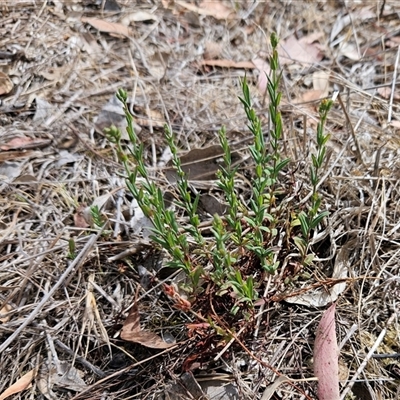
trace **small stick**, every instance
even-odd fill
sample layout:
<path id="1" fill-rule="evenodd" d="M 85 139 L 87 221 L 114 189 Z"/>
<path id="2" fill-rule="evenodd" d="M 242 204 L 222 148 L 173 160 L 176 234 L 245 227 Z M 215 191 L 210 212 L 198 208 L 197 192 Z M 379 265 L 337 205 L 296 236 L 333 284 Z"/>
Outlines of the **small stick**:
<path id="1" fill-rule="evenodd" d="M 386 122 L 390 123 L 392 118 L 392 114 L 393 102 L 395 90 L 397 75 L 397 71 L 399 62 L 400 54 L 400 46 L 398 46 L 398 49 L 396 57 L 393 75 L 392 82 L 391 93 L 389 103 L 388 117 L 388 121 Z"/>
<path id="2" fill-rule="evenodd" d="M 348 113 L 339 93 L 338 92 L 337 98 L 345 115 L 346 120 L 350 129 L 351 135 L 356 148 L 356 154 L 357 160 L 363 164 L 364 166 L 364 163 L 362 157 L 360 148 L 356 137 L 355 132 Z"/>

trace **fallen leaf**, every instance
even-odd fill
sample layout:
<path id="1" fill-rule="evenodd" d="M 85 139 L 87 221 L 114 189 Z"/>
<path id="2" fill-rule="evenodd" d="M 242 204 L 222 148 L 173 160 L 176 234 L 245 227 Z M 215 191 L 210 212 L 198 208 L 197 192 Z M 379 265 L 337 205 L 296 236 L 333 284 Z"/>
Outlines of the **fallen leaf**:
<path id="1" fill-rule="evenodd" d="M 232 60 L 223 59 L 221 60 L 203 60 L 199 61 L 199 65 L 204 66 L 212 66 L 224 68 L 228 68 L 247 69 L 254 69 L 255 67 L 254 63 L 250 61 L 240 61 L 236 62 Z"/>
<path id="2" fill-rule="evenodd" d="M 355 45 L 347 42 L 342 42 L 339 47 L 339 53 L 344 56 L 351 60 L 356 61 L 360 60 L 361 56 L 358 51 Z"/>
<path id="3" fill-rule="evenodd" d="M 4 95 L 9 93 L 12 91 L 13 87 L 13 83 L 9 77 L 4 73 L 0 71 L 0 95 Z"/>
<path id="4" fill-rule="evenodd" d="M 262 95 L 263 94 L 264 94 L 266 90 L 268 81 L 267 76 L 269 76 L 271 71 L 270 66 L 268 62 L 261 58 L 258 57 L 252 60 L 252 61 L 255 66 L 259 72 L 257 87 Z"/>
<path id="5" fill-rule="evenodd" d="M 332 43 L 337 36 L 344 28 L 357 20 L 363 21 L 369 19 L 376 18 L 376 12 L 372 12 L 371 7 L 363 7 L 355 12 L 345 15 L 339 14 L 335 22 L 331 28 L 330 39 Z"/>
<path id="6" fill-rule="evenodd" d="M 21 163 L 19 163 L 6 161 L 2 163 L 0 163 L 0 180 L 3 181 L 10 182 L 14 179 L 19 177 L 21 173 L 22 169 L 22 167 Z M 0 161 L 3 154 L 12 154 L 16 152 L 8 152 L 6 153 L 0 153 Z M 12 157 L 13 160 L 15 160 L 15 157 Z"/>
<path id="7" fill-rule="evenodd" d="M 129 14 L 126 16 L 121 20 L 121 24 L 125 26 L 129 26 L 131 22 L 135 22 L 152 21 L 150 20 L 158 21 L 158 17 L 155 15 L 151 13 L 144 11 L 140 11 L 133 13 Z"/>
<path id="8" fill-rule="evenodd" d="M 154 127 L 163 128 L 165 124 L 165 119 L 163 115 L 160 111 L 156 110 L 148 110 L 144 107 L 135 105 L 134 110 L 135 114 L 139 114 L 142 116 L 139 116 L 135 117 L 135 121 L 138 125 L 143 126 L 150 126 Z M 146 117 L 141 117 L 144 116 Z"/>
<path id="9" fill-rule="evenodd" d="M 175 345 L 174 343 L 168 343 L 164 341 L 161 337 L 154 333 L 150 331 L 145 330 L 141 330 L 140 325 L 140 317 L 138 309 L 137 303 L 135 302 L 127 318 L 124 323 L 120 336 L 123 340 L 138 343 L 144 346 L 155 349 L 165 349 L 171 347 Z"/>
<path id="10" fill-rule="evenodd" d="M 389 87 L 380 87 L 382 88 L 378 88 L 377 91 L 382 98 L 388 99 L 391 97 L 392 89 Z M 393 99 L 398 100 L 400 99 L 400 93 L 396 91 L 394 94 Z"/>
<path id="11" fill-rule="evenodd" d="M 350 241 L 337 252 L 332 276 L 332 281 L 337 280 L 337 283 L 335 284 L 327 291 L 325 287 L 323 288 L 317 289 L 312 292 L 285 298 L 285 302 L 315 307 L 322 307 L 336 300 L 341 293 L 346 289 L 346 279 L 348 276 L 349 266 L 351 265 L 350 257 L 351 259 L 350 253 L 354 247 L 355 243 L 354 241 Z"/>
<path id="12" fill-rule="evenodd" d="M 131 36 L 131 30 L 126 26 L 122 24 L 118 23 L 109 22 L 107 21 L 95 18 L 90 18 L 82 17 L 81 20 L 83 23 L 87 23 L 93 27 L 101 32 L 120 35 L 127 37 Z"/>
<path id="13" fill-rule="evenodd" d="M 339 400 L 340 396 L 339 389 L 339 374 L 338 357 L 339 353 L 336 336 L 335 313 L 335 303 L 333 303 L 323 314 L 317 329 L 314 348 L 314 372 L 318 380 L 318 400 Z"/>
<path id="14" fill-rule="evenodd" d="M 299 104 L 303 103 L 312 102 L 323 98 L 326 97 L 325 92 L 321 90 L 309 90 L 301 95 L 299 99 L 295 102 L 295 104 Z"/>
<path id="15" fill-rule="evenodd" d="M 281 375 L 270 385 L 266 388 L 261 399 L 262 400 L 269 400 L 274 394 L 279 386 L 283 384 L 291 381 L 287 376 L 283 375 Z"/>
<path id="16" fill-rule="evenodd" d="M 22 150 L 35 148 L 39 148 L 48 146 L 51 142 L 51 140 L 49 139 L 34 138 L 23 136 L 21 137 L 17 137 L 12 139 L 8 142 L 0 147 L 1 150 L 6 150 L 4 151 L 13 150 Z"/>
<path id="17" fill-rule="evenodd" d="M 5 304 L 0 310 L 0 323 L 5 323 L 9 321 L 10 319 L 10 315 L 5 315 L 7 314 L 12 310 L 12 306 L 8 304 Z M 5 316 L 2 316 L 3 315 Z"/>
<path id="18" fill-rule="evenodd" d="M 92 221 L 92 218 L 90 213 L 90 209 L 86 204 L 82 204 L 77 208 L 76 212 L 73 217 L 74 222 L 74 226 L 80 228 L 89 228 Z"/>
<path id="19" fill-rule="evenodd" d="M 71 390 L 76 392 L 80 392 L 86 388 L 87 386 L 82 378 L 85 374 L 65 361 L 59 361 L 57 367 L 53 361 L 43 363 L 39 372 L 36 382 L 39 390 L 46 398 L 51 400 L 57 398 L 55 393 L 52 391 L 54 386 L 65 389 Z"/>
<path id="20" fill-rule="evenodd" d="M 316 90 L 320 90 L 324 93 L 324 97 L 328 95 L 329 93 L 329 82 L 330 74 L 328 71 L 318 70 L 320 71 L 315 71 L 313 74 L 313 89 Z"/>
<path id="21" fill-rule="evenodd" d="M 217 1 L 203 0 L 199 5 L 200 10 L 200 14 L 204 13 L 204 15 L 208 15 L 212 16 L 217 19 L 232 19 L 235 13 L 234 10 L 226 5 L 221 1 Z"/>
<path id="22" fill-rule="evenodd" d="M 58 82 L 61 78 L 65 77 L 66 73 L 65 67 L 54 67 L 50 66 L 48 69 L 43 71 L 39 72 L 39 75 L 43 77 L 45 79 L 50 81 L 54 81 Z"/>
<path id="23" fill-rule="evenodd" d="M 59 157 L 55 165 L 56 168 L 59 168 L 67 164 L 73 163 L 81 159 L 82 157 L 72 153 L 66 150 L 60 150 L 58 155 Z"/>
<path id="24" fill-rule="evenodd" d="M 54 106 L 46 100 L 40 97 L 36 97 L 35 100 L 36 106 L 36 110 L 33 119 L 33 121 L 39 121 L 43 122 L 51 116 L 56 112 L 56 110 Z"/>
<path id="25" fill-rule="evenodd" d="M 209 194 L 205 193 L 201 193 L 199 200 L 198 206 L 198 210 L 200 214 L 205 213 L 209 214 L 211 216 L 217 214 L 221 216 L 225 214 L 227 209 L 227 206 L 219 201 L 217 198 Z"/>
<path id="26" fill-rule="evenodd" d="M 279 58 L 281 65 L 289 64 L 294 62 L 298 62 L 302 64 L 313 64 L 321 61 L 323 57 L 320 48 L 319 44 L 315 43 L 318 39 L 322 37 L 323 33 L 316 33 L 304 37 L 299 40 L 293 35 L 289 37 L 286 41 L 281 41 L 280 44 L 279 54 Z"/>
<path id="27" fill-rule="evenodd" d="M 25 374 L 1 394 L 0 395 L 0 400 L 3 400 L 12 395 L 20 392 L 30 387 L 32 381 L 36 375 L 37 371 L 37 369 L 33 369 Z"/>
<path id="28" fill-rule="evenodd" d="M 390 125 L 396 128 L 400 128 L 400 121 L 396 120 L 392 120 L 390 123 Z"/>
<path id="29" fill-rule="evenodd" d="M 187 174 L 188 179 L 194 181 L 201 181 L 212 180 L 216 178 L 216 173 L 222 163 L 222 156 L 223 152 L 220 145 L 213 145 L 206 148 L 194 149 L 185 154 L 180 157 L 183 171 Z M 172 166 L 172 161 L 170 161 L 167 168 L 164 171 L 167 178 L 170 183 L 174 183 L 177 179 L 177 175 L 175 170 Z M 236 152 L 232 152 L 232 162 L 234 166 L 241 161 L 241 156 Z"/>
<path id="30" fill-rule="evenodd" d="M 223 47 L 222 44 L 212 41 L 207 41 L 205 44 L 205 48 L 203 56 L 205 60 L 206 59 L 210 60 L 212 59 L 216 59 L 222 52 Z"/>
<path id="31" fill-rule="evenodd" d="M 223 4 L 223 2 L 215 1 L 205 0 L 198 6 L 179 0 L 177 0 L 175 3 L 188 10 L 200 14 L 200 15 L 211 16 L 217 19 L 232 19 L 236 16 L 234 10 L 230 8 Z"/>

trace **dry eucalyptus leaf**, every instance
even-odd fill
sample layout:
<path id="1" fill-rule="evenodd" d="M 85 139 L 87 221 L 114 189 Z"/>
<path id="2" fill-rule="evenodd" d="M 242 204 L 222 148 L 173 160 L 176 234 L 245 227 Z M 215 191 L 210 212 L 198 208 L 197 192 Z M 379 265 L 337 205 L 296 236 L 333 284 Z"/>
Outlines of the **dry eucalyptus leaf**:
<path id="1" fill-rule="evenodd" d="M 235 19 L 235 11 L 221 2 L 205 0 L 206 1 L 201 2 L 199 6 L 183 1 L 177 0 L 175 3 L 186 9 L 197 13 L 201 15 L 211 16 L 217 19 Z"/>
<path id="2" fill-rule="evenodd" d="M 14 180 L 13 182 L 15 183 L 19 183 L 23 184 L 28 183 L 34 183 L 38 182 L 37 178 L 34 176 L 30 174 L 24 174 L 26 175 L 22 175 L 15 179 Z"/>
<path id="3" fill-rule="evenodd" d="M 312 89 L 314 90 L 309 90 L 302 94 L 300 98 L 295 102 L 295 104 L 299 104 L 316 101 L 322 99 L 326 97 L 325 92 L 321 90 L 316 90 Z"/>
<path id="4" fill-rule="evenodd" d="M 204 193 L 200 195 L 199 202 L 198 206 L 199 212 L 203 212 L 209 214 L 209 215 L 213 215 L 217 214 L 221 216 L 225 214 L 227 209 L 227 206 L 219 201 L 218 199 L 213 196 L 209 194 Z"/>
<path id="5" fill-rule="evenodd" d="M 363 21 L 369 19 L 376 18 L 376 12 L 373 11 L 370 6 L 368 6 L 357 10 L 344 16 L 341 12 L 337 17 L 336 22 L 332 25 L 330 36 L 330 41 L 333 42 L 340 32 L 349 25 L 357 20 Z"/>
<path id="6" fill-rule="evenodd" d="M 165 393 L 166 398 L 177 400 L 180 399 L 184 400 L 189 399 L 195 399 L 199 400 L 202 399 L 206 399 L 205 394 L 197 381 L 191 372 L 184 372 L 178 381 L 172 382 L 167 385 L 166 384 Z"/>
<path id="7" fill-rule="evenodd" d="M 147 64 L 148 71 L 153 77 L 159 80 L 160 80 L 165 76 L 166 72 L 167 63 L 169 56 L 169 54 L 164 52 L 163 53 L 159 52 L 155 52 L 153 55 L 148 57 L 148 66 Z"/>
<path id="8" fill-rule="evenodd" d="M 37 373 L 37 369 L 32 369 L 32 370 L 28 372 L 19 379 L 1 394 L 0 395 L 0 400 L 3 400 L 12 395 L 20 392 L 30 387 L 32 381 L 36 375 Z"/>
<path id="9" fill-rule="evenodd" d="M 59 155 L 59 157 L 56 163 L 55 164 L 56 168 L 59 168 L 67 164 L 76 162 L 77 161 L 81 159 L 82 157 L 72 153 L 67 150 L 60 150 Z"/>
<path id="10" fill-rule="evenodd" d="M 317 329 L 316 334 L 314 350 L 314 372 L 318 380 L 318 400 L 339 400 L 340 396 L 339 389 L 339 375 L 338 358 L 339 352 L 336 337 L 335 312 L 335 302 L 323 314 Z"/>
<path id="11" fill-rule="evenodd" d="M 280 42 L 279 57 L 281 65 L 297 62 L 303 64 L 313 64 L 321 61 L 323 56 L 320 49 L 320 45 L 314 42 L 317 40 L 324 34 L 322 33 L 319 33 L 310 35 L 304 37 L 299 40 L 293 35 L 291 36 L 285 41 Z"/>
<path id="12" fill-rule="evenodd" d="M 149 12 L 143 11 L 137 11 L 137 12 L 129 14 L 122 19 L 121 22 L 123 25 L 128 26 L 133 22 L 135 22 L 152 21 L 150 20 L 158 21 L 158 17 L 155 15 Z"/>
<path id="13" fill-rule="evenodd" d="M 256 58 L 252 60 L 252 61 L 255 66 L 259 72 L 257 87 L 262 94 L 264 94 L 266 90 L 268 81 L 267 76 L 269 76 L 271 71 L 269 63 L 263 59 L 259 57 Z"/>
<path id="14" fill-rule="evenodd" d="M 105 0 L 104 5 L 104 10 L 106 11 L 117 12 L 121 10 L 121 8 L 117 1 L 113 0 Z"/>
<path id="15" fill-rule="evenodd" d="M 131 36 L 131 30 L 126 26 L 122 24 L 118 23 L 109 22 L 101 19 L 94 18 L 90 18 L 82 17 L 81 20 L 83 23 L 87 23 L 93 27 L 101 32 L 113 34 L 120 35 L 127 37 Z"/>
<path id="16" fill-rule="evenodd" d="M 212 180 L 216 179 L 216 173 L 221 165 L 223 164 L 222 158 L 223 152 L 220 145 L 213 145 L 208 147 L 199 149 L 194 149 L 185 154 L 180 157 L 183 171 L 186 173 L 189 180 L 200 181 Z M 169 161 L 168 167 L 164 171 L 167 178 L 170 183 L 175 183 L 177 179 L 177 175 L 175 169 L 171 167 L 173 161 Z M 242 159 L 237 152 L 233 151 L 231 155 L 233 165 L 237 164 Z"/>
<path id="17" fill-rule="evenodd" d="M 23 136 L 21 137 L 15 137 L 5 144 L 0 146 L 0 149 L 5 151 L 12 150 L 20 150 L 45 147 L 51 143 L 50 139 L 33 138 L 29 137 Z"/>
<path id="18" fill-rule="evenodd" d="M 150 126 L 159 128 L 163 128 L 165 124 L 165 119 L 163 115 L 160 111 L 156 110 L 148 110 L 144 107 L 140 106 L 134 106 L 134 109 L 135 113 L 139 114 L 139 116 L 135 118 L 135 121 L 138 125 L 143 126 Z M 147 117 L 142 117 L 142 116 L 146 116 Z"/>
<path id="19" fill-rule="evenodd" d="M 131 309 L 129 314 L 123 325 L 123 327 L 120 335 L 123 340 L 132 342 L 137 343 L 150 348 L 157 349 L 166 349 L 175 345 L 174 343 L 168 343 L 164 341 L 161 337 L 151 331 L 141 330 L 140 325 L 140 317 L 138 307 L 136 301 Z"/>
<path id="20" fill-rule="evenodd" d="M 228 3 L 212 1 L 207 0 L 203 0 L 199 5 L 200 11 L 199 9 L 199 14 L 208 15 L 212 16 L 217 19 L 233 19 L 235 16 L 235 12 L 232 8 L 227 5 Z"/>
<path id="21" fill-rule="evenodd" d="M 218 380 L 218 375 L 213 377 L 208 380 L 201 381 L 200 385 L 202 389 L 207 396 L 207 399 L 230 400 L 238 400 L 240 399 L 237 387 L 234 384 L 230 383 L 227 384 L 225 380 Z"/>
<path id="22" fill-rule="evenodd" d="M 300 96 L 296 103 L 303 103 L 316 101 L 324 98 L 328 96 L 329 92 L 329 81 L 330 73 L 326 71 L 321 70 L 313 73 L 312 78 L 313 85 L 313 89 L 307 91 Z"/>
<path id="23" fill-rule="evenodd" d="M 82 204 L 77 208 L 76 212 L 73 217 L 74 222 L 74 226 L 80 228 L 89 228 L 92 222 L 92 218 L 90 213 L 90 209 L 86 204 Z"/>
<path id="24" fill-rule="evenodd" d="M 9 93 L 12 91 L 13 87 L 13 83 L 9 77 L 4 73 L 0 71 L 0 95 L 4 95 Z"/>
<path id="25" fill-rule="evenodd" d="M 378 94 L 383 97 L 383 98 L 388 99 L 391 97 L 392 89 L 389 87 L 382 87 L 377 89 Z M 400 100 L 400 93 L 399 91 L 395 91 L 393 98 L 395 100 Z"/>
<path id="26" fill-rule="evenodd" d="M 220 60 L 205 60 L 207 59 L 199 61 L 200 66 L 211 66 L 225 68 L 247 69 L 254 69 L 255 67 L 254 63 L 250 61 L 238 61 L 238 62 L 231 60 L 224 59 Z"/>
<path id="27" fill-rule="evenodd" d="M 57 82 L 66 75 L 66 68 L 64 67 L 50 67 L 47 70 L 39 72 L 40 77 L 41 76 L 45 79 L 51 81 L 55 81 Z"/>
<path id="28" fill-rule="evenodd" d="M 320 70 L 313 73 L 313 89 L 316 90 L 321 90 L 324 94 L 324 96 L 327 96 L 329 92 L 329 83 L 330 73 L 327 71 Z"/>
<path id="29" fill-rule="evenodd" d="M 215 59 L 221 54 L 223 49 L 223 44 L 212 41 L 207 41 L 205 45 L 205 48 L 203 56 L 204 56 L 204 59 Z"/>
<path id="30" fill-rule="evenodd" d="M 362 57 L 357 48 L 354 44 L 346 42 L 343 41 L 340 45 L 339 48 L 339 53 L 344 56 L 351 60 L 355 61 L 359 61 Z"/>

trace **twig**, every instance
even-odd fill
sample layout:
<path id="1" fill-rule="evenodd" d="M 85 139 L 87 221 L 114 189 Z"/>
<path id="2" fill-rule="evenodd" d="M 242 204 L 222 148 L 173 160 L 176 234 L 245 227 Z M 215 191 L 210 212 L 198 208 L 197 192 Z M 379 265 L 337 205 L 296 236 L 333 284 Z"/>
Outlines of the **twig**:
<path id="1" fill-rule="evenodd" d="M 394 97 L 396 83 L 397 75 L 397 71 L 399 62 L 400 54 L 400 46 L 398 46 L 398 49 L 395 62 L 394 70 L 393 74 L 391 91 L 389 103 L 388 117 L 388 121 L 386 122 L 390 123 L 392 118 L 393 101 Z"/>
<path id="2" fill-rule="evenodd" d="M 337 98 L 345 116 L 347 122 L 350 129 L 351 135 L 356 148 L 356 153 L 357 161 L 363 164 L 364 166 L 364 163 L 362 157 L 360 148 L 356 137 L 355 132 L 348 113 L 339 93 L 338 92 Z"/>

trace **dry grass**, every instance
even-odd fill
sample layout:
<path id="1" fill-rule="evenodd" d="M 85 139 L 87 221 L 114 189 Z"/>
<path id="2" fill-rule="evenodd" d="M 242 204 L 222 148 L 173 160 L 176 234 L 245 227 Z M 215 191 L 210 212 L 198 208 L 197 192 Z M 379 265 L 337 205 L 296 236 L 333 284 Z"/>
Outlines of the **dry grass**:
<path id="1" fill-rule="evenodd" d="M 200 398 L 201 390 L 194 385 L 189 369 L 200 383 L 214 378 L 217 387 L 227 384 L 237 398 L 260 399 L 277 372 L 296 379 L 312 377 L 312 352 L 315 330 L 323 309 L 285 302 L 289 292 L 309 291 L 328 284 L 339 253 L 349 270 L 346 289 L 337 302 L 337 323 L 342 377 L 341 390 L 356 399 L 399 399 L 400 378 L 400 337 L 399 307 L 400 302 L 399 145 L 400 113 L 397 88 L 392 79 L 398 75 L 398 48 L 400 41 L 399 7 L 396 1 L 368 1 L 362 6 L 357 2 L 315 1 L 225 2 L 226 7 L 237 8 L 228 21 L 192 12 L 177 4 L 165 9 L 160 1 L 119 1 L 122 12 L 109 12 L 101 8 L 108 2 L 82 1 L 18 1 L 1 3 L 1 70 L 13 80 L 14 90 L 3 97 L 0 109 L 0 146 L 19 136 L 36 140 L 32 149 L 1 150 L 0 159 L 0 394 L 30 370 L 40 371 L 31 387 L 12 398 L 137 399 Z M 313 143 L 317 103 L 298 104 L 312 89 L 312 74 L 316 71 L 328 71 L 331 91 L 339 88 L 341 96 L 329 118 L 330 156 L 320 189 L 330 216 L 325 238 L 314 248 L 321 260 L 309 280 L 292 288 L 272 286 L 262 316 L 254 319 L 255 326 L 241 330 L 244 321 L 236 321 L 237 340 L 221 353 L 225 344 L 200 329 L 188 337 L 187 322 L 199 322 L 194 315 L 177 310 L 152 278 L 143 273 L 143 267 L 152 272 L 162 256 L 132 232 L 129 222 L 130 197 L 125 190 L 115 152 L 94 120 L 117 89 L 123 87 L 132 93 L 148 161 L 161 185 L 168 187 L 159 164 L 166 146 L 160 126 L 166 120 L 172 125 L 183 151 L 215 144 L 219 127 L 226 124 L 232 142 L 245 143 L 249 135 L 239 101 L 238 78 L 245 70 L 199 66 L 205 51 L 216 51 L 218 59 L 249 61 L 268 53 L 268 35 L 275 30 L 282 40 L 320 33 L 318 41 L 324 58 L 315 64 L 284 64 L 285 118 L 285 149 L 302 171 Z M 161 351 L 122 341 L 118 335 L 138 287 L 142 327 L 175 338 L 177 346 Z M 113 232 L 105 234 L 77 227 L 73 220 L 78 206 L 102 201 Z M 154 19 L 131 22 L 131 38 L 102 33 L 80 20 L 82 16 L 117 22 L 141 11 L 154 14 Z M 307 381 L 279 387 L 274 399 L 316 398 L 315 383 Z M 247 70 L 257 108 L 262 116 L 267 116 L 262 94 L 257 89 L 257 69 Z M 64 365 L 75 366 L 81 377 L 70 376 L 62 382 L 57 374 Z M 77 256 L 73 261 L 68 258 L 70 238 L 75 239 Z M 132 247 L 129 258 L 120 260 L 118 254 Z M 218 314 L 222 325 L 228 324 L 229 314 Z M 307 186 L 306 173 L 296 184 Z M 183 381 L 191 383 L 186 390 L 179 392 Z M 157 276 L 158 282 L 169 276 Z M 343 23 L 351 11 L 352 18 Z M 46 139 L 43 146 L 37 140 Z"/>

